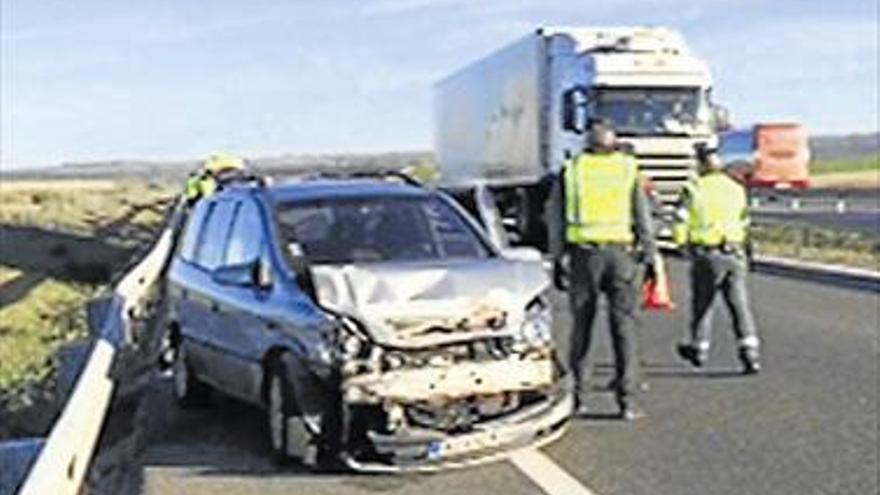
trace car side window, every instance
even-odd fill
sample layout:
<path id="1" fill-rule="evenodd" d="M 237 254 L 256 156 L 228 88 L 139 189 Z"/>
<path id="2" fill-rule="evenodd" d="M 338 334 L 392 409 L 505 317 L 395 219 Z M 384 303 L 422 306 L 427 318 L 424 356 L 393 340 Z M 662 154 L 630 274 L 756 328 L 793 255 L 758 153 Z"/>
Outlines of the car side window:
<path id="1" fill-rule="evenodd" d="M 180 257 L 186 261 L 190 262 L 194 261 L 198 238 L 205 224 L 205 221 L 212 211 L 214 203 L 203 201 L 198 203 L 190 213 L 188 217 L 181 241 L 180 250 Z"/>
<path id="2" fill-rule="evenodd" d="M 257 204 L 252 199 L 246 199 L 241 203 L 230 234 L 223 265 L 236 265 L 254 262 L 259 258 L 264 239 L 263 224 Z"/>
<path id="3" fill-rule="evenodd" d="M 432 229 L 442 247 L 445 256 L 450 258 L 461 257 L 471 257 L 482 258 L 488 255 L 487 249 L 480 243 L 475 241 L 474 234 L 461 216 L 449 204 L 438 198 L 434 197 L 428 202 L 425 211 Z"/>
<path id="4" fill-rule="evenodd" d="M 234 215 L 238 205 L 232 201 L 219 200 L 215 202 L 213 209 L 209 213 L 198 239 L 194 262 L 204 268 L 210 270 L 214 270 L 222 264 L 223 256 Z"/>

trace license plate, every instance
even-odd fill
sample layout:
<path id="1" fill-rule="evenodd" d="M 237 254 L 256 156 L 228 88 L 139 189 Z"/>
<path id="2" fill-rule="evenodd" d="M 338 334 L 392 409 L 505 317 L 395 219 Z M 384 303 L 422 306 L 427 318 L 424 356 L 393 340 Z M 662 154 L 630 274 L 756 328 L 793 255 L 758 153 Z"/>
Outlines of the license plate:
<path id="1" fill-rule="evenodd" d="M 439 441 L 431 441 L 428 446 L 427 453 L 427 457 L 431 460 L 435 460 L 439 459 L 442 455 L 443 447 L 442 443 Z"/>

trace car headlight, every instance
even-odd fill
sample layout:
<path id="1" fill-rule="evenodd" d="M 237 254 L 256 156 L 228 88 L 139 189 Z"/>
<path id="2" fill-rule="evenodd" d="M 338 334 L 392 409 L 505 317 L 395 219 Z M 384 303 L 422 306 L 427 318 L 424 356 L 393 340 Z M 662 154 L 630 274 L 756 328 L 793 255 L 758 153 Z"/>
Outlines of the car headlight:
<path id="1" fill-rule="evenodd" d="M 337 338 L 337 351 L 340 358 L 344 360 L 355 359 L 364 359 L 368 357 L 370 353 L 370 343 L 355 321 L 345 317 L 340 317 L 338 321 Z"/>
<path id="2" fill-rule="evenodd" d="M 552 340 L 552 308 L 546 296 L 542 294 L 536 297 L 526 306 L 524 318 L 521 330 L 521 338 L 524 343 L 531 347 L 539 347 L 549 344 Z"/>

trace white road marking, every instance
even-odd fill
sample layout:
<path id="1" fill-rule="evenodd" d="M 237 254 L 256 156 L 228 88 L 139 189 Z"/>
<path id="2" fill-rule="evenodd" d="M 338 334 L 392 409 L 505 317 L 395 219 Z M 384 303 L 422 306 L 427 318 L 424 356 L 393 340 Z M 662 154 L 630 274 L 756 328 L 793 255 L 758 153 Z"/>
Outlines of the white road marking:
<path id="1" fill-rule="evenodd" d="M 510 454 L 509 459 L 518 469 L 535 483 L 548 495 L 598 495 L 582 484 L 541 452 L 535 449 L 523 449 Z"/>

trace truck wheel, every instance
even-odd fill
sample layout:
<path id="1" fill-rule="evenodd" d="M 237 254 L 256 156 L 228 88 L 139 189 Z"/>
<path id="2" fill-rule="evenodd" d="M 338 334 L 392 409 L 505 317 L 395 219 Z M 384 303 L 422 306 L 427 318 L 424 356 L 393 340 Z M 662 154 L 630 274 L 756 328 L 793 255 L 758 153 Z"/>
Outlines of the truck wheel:
<path id="1" fill-rule="evenodd" d="M 205 384 L 199 381 L 193 373 L 191 368 L 188 362 L 188 358 L 185 346 L 181 342 L 176 348 L 172 365 L 173 385 L 173 391 L 175 399 L 179 406 L 186 409 L 207 405 L 210 393 L 209 387 Z"/>
<path id="2" fill-rule="evenodd" d="M 273 458 L 278 464 L 285 464 L 294 459 L 298 459 L 304 465 L 311 467 L 315 466 L 317 459 L 317 447 L 308 428 L 297 412 L 293 391 L 286 374 L 286 369 L 280 360 L 268 371 L 267 394 L 267 427 Z"/>

